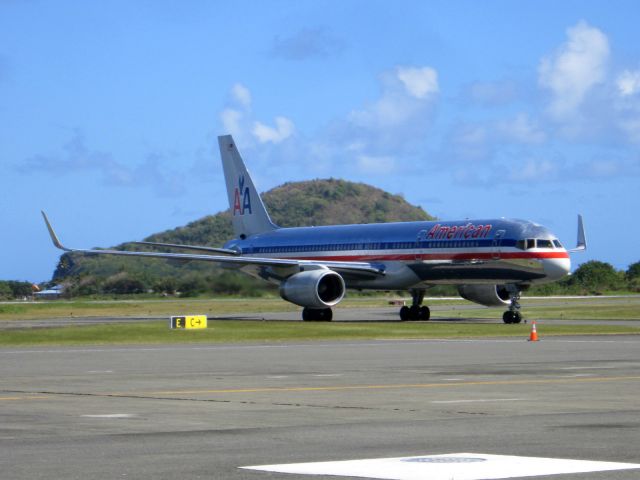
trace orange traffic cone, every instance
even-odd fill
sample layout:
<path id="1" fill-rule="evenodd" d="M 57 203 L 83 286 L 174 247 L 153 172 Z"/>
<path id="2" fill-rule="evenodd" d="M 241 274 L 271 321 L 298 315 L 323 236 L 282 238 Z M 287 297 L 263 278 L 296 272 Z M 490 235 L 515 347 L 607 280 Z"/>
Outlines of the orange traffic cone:
<path id="1" fill-rule="evenodd" d="M 539 341 L 536 328 L 536 324 L 535 319 L 532 323 L 532 328 L 530 334 L 529 340 L 527 341 Z"/>

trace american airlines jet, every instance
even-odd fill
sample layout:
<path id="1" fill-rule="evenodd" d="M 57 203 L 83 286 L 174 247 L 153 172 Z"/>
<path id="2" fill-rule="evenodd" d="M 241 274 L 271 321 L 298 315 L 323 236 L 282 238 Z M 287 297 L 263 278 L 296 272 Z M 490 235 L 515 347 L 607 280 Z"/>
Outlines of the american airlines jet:
<path id="1" fill-rule="evenodd" d="M 302 320 L 332 320 L 332 308 L 342 300 L 347 288 L 362 290 L 408 290 L 412 296 L 412 305 L 400 308 L 399 315 L 402 320 L 429 320 L 431 311 L 423 303 L 425 292 L 429 287 L 440 284 L 456 285 L 459 293 L 463 298 L 485 306 L 509 306 L 503 317 L 504 323 L 519 323 L 522 319 L 519 302 L 520 294 L 532 285 L 556 281 L 570 272 L 570 255 L 554 234 L 545 227 L 528 221 L 500 219 L 480 219 L 456 221 L 432 221 L 288 228 L 280 228 L 272 222 L 231 135 L 218 137 L 235 237 L 220 248 L 147 242 L 137 242 L 163 248 L 175 248 L 196 253 L 145 252 L 67 248 L 61 244 L 44 212 L 44 218 L 54 245 L 64 251 L 95 255 L 111 255 L 134 256 L 219 263 L 279 285 L 281 298 L 302 307 Z M 586 246 L 582 217 L 578 215 L 578 246 L 573 251 L 585 250 Z"/>

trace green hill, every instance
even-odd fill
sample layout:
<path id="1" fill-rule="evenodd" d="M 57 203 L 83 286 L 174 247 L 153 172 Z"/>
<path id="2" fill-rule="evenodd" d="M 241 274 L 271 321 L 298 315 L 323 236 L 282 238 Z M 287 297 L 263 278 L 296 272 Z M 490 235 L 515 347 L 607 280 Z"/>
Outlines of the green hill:
<path id="1" fill-rule="evenodd" d="M 434 218 L 420 207 L 412 206 L 399 195 L 393 195 L 372 186 L 335 179 L 286 183 L 263 194 L 262 197 L 274 223 L 283 227 L 340 224 L 351 224 L 402 221 L 429 220 Z M 162 260 L 114 257 L 108 256 L 92 257 L 73 254 L 63 254 L 53 277 L 54 281 L 71 283 L 73 293 L 84 294 L 107 292 L 134 293 L 148 289 L 170 291 L 175 289 L 201 291 L 224 291 L 229 286 L 229 293 L 243 292 L 239 284 L 254 288 L 253 281 L 248 277 L 240 279 L 235 272 L 223 271 L 216 265 L 193 262 L 177 264 Z M 228 210 L 195 221 L 181 227 L 150 235 L 144 241 L 198 245 L 219 246 L 234 236 Z M 116 248 L 141 249 L 139 245 L 122 244 Z"/>

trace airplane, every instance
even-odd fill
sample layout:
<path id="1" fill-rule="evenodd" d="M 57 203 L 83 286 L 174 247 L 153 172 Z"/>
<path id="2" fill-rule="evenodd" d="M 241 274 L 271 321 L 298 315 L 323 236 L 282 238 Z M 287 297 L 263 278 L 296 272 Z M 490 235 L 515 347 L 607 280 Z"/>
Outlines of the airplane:
<path id="1" fill-rule="evenodd" d="M 367 290 L 408 290 L 412 297 L 411 305 L 400 307 L 400 320 L 430 320 L 430 310 L 423 302 L 426 290 L 435 285 L 455 285 L 462 298 L 486 306 L 509 306 L 502 316 L 505 323 L 521 323 L 520 293 L 533 285 L 556 281 L 570 272 L 570 252 L 586 250 L 587 245 L 582 216 L 578 214 L 578 236 L 576 249 L 566 250 L 550 229 L 529 221 L 510 219 L 480 219 L 453 221 L 430 221 L 282 228 L 272 222 L 231 135 L 223 135 L 218 139 L 235 237 L 220 248 L 152 242 L 135 242 L 164 249 L 173 248 L 196 253 L 178 253 L 154 251 L 132 251 L 66 248 L 59 240 L 46 214 L 42 213 L 52 241 L 56 247 L 65 251 L 91 255 L 120 255 L 218 263 L 279 285 L 280 296 L 285 300 L 302 307 L 302 319 L 306 321 L 331 321 L 333 316 L 332 309 L 343 299 L 346 289 Z"/>

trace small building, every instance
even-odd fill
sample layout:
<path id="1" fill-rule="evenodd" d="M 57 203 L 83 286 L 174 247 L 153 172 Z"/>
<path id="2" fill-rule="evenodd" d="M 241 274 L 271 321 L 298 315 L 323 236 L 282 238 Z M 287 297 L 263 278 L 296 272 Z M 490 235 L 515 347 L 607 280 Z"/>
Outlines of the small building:
<path id="1" fill-rule="evenodd" d="M 49 289 L 43 290 L 38 292 L 34 292 L 34 299 L 45 299 L 49 300 L 61 298 L 64 292 L 64 286 L 60 285 L 57 285 Z"/>

